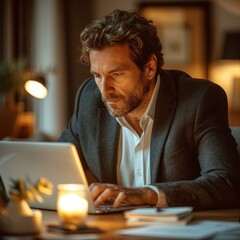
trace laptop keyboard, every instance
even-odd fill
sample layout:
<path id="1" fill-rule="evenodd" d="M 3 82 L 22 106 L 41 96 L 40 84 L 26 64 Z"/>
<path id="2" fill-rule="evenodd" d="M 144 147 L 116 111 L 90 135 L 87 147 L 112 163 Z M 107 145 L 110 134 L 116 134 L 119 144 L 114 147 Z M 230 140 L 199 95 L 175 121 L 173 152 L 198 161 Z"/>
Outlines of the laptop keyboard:
<path id="1" fill-rule="evenodd" d="M 122 204 L 118 207 L 116 208 L 111 205 L 106 204 L 102 204 L 104 205 L 101 205 L 97 207 L 96 208 L 97 211 L 102 212 L 120 212 L 133 209 L 136 208 L 146 207 L 150 207 L 150 205 L 135 206 L 133 205 Z"/>

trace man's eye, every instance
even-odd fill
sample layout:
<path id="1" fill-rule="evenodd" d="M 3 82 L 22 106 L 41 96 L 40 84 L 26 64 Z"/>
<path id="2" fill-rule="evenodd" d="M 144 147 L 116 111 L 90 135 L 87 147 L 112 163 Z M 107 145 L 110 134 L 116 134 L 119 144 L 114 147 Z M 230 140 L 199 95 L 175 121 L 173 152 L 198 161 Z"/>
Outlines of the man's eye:
<path id="1" fill-rule="evenodd" d="M 117 72 L 118 73 L 113 73 L 113 77 L 119 77 L 123 75 L 123 73 Z"/>

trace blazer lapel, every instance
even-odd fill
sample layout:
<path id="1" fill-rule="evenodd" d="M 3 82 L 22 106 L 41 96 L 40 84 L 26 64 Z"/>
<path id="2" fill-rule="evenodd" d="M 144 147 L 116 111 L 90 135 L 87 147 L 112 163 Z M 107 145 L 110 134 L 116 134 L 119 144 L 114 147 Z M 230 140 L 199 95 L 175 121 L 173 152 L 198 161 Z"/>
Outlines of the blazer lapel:
<path id="1" fill-rule="evenodd" d="M 99 164 L 98 168 L 100 169 L 99 176 L 99 180 L 106 183 L 117 183 L 116 171 L 115 171 L 117 164 L 118 145 L 119 141 L 119 135 L 120 129 L 119 125 L 115 119 L 115 118 L 110 115 L 108 111 L 104 106 L 103 108 L 99 108 L 98 115 L 98 121 L 97 121 L 99 125 L 97 128 L 98 129 L 97 136 L 98 141 L 99 139 L 98 146 L 98 154 Z"/>
<path id="2" fill-rule="evenodd" d="M 177 93 L 176 86 L 174 80 L 168 72 L 164 71 L 161 75 L 161 80 L 156 107 L 154 122 L 152 133 L 150 153 L 151 177 L 151 182 L 157 182 L 155 181 L 161 177 L 156 175 L 159 171 L 160 160 L 162 155 L 162 153 L 164 146 L 172 121 L 174 115 L 177 102 Z"/>

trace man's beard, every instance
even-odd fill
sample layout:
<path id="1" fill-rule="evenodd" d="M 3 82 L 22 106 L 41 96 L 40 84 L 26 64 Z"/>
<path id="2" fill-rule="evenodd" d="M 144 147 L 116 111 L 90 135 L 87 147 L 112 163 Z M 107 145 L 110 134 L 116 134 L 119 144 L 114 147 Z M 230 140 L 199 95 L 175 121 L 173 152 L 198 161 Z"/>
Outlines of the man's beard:
<path id="1" fill-rule="evenodd" d="M 127 98 L 126 98 L 122 96 L 113 95 L 113 94 L 102 96 L 102 100 L 107 108 L 110 114 L 115 117 L 119 117 L 124 116 L 131 112 L 139 106 L 143 101 L 143 100 L 149 91 L 150 86 L 150 82 L 148 81 L 149 84 L 145 84 L 142 82 L 139 84 L 138 88 L 133 90 L 133 91 L 128 94 Z M 117 104 L 113 104 L 109 105 L 107 102 L 107 100 L 112 100 L 118 100 L 122 103 L 123 103 L 122 107 L 120 108 L 117 107 Z"/>

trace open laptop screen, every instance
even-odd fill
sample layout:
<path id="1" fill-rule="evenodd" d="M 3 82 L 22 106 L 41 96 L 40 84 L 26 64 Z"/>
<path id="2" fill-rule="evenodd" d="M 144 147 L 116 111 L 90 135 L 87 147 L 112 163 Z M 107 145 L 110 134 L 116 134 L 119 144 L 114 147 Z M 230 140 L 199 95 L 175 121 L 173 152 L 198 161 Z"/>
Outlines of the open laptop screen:
<path id="1" fill-rule="evenodd" d="M 70 183 L 74 184 L 84 184 L 88 187 L 88 184 L 79 159 L 75 146 L 69 143 L 41 142 L 30 142 L 0 141 L 0 175 L 4 184 L 7 193 L 8 193 L 12 184 L 12 179 L 16 180 L 20 178 L 26 180 L 27 178 L 31 180 L 31 182 L 36 183 L 38 179 L 42 177 L 46 178 L 52 182 L 54 186 L 53 194 L 50 196 L 44 196 L 44 202 L 40 204 L 37 200 L 34 203 L 28 202 L 31 207 L 43 209 L 56 209 L 57 187 L 58 184 Z"/>

